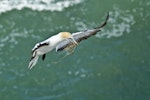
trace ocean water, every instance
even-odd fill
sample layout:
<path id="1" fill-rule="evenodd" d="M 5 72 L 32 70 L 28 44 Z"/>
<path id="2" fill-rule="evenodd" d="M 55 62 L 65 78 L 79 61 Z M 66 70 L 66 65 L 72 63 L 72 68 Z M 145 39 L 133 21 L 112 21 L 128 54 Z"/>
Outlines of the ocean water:
<path id="1" fill-rule="evenodd" d="M 0 100 L 150 100 L 150 27 L 150 0 L 75 0 L 0 0 Z M 64 55 L 64 52 L 57 52 L 53 51 L 48 54 L 44 62 L 40 59 L 35 67 L 31 70 L 27 69 L 31 54 L 31 50 L 36 43 L 42 41 L 51 36 L 61 31 L 68 31 L 72 33 L 75 32 L 93 28 L 101 24 L 105 19 L 107 12 L 109 12 L 110 16 L 107 26 L 103 28 L 101 32 L 94 36 L 80 43 L 73 54 L 67 57 L 57 64 L 52 63 L 58 60 Z"/>

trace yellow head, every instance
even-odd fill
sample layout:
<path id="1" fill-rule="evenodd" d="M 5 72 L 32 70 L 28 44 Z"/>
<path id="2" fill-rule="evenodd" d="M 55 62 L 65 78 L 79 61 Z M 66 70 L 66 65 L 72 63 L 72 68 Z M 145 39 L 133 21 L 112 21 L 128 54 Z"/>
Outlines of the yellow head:
<path id="1" fill-rule="evenodd" d="M 63 39 L 69 39 L 70 38 L 72 42 L 73 43 L 77 45 L 79 44 L 76 42 L 71 34 L 72 33 L 66 32 L 60 32 L 59 34 L 62 38 Z"/>
<path id="2" fill-rule="evenodd" d="M 59 33 L 63 39 L 71 38 L 72 37 L 71 33 L 67 32 L 61 32 Z"/>

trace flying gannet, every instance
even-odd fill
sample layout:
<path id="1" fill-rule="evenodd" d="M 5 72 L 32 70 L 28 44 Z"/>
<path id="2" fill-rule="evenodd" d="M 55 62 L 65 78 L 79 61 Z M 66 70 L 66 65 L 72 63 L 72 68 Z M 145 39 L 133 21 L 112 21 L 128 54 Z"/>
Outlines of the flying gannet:
<path id="1" fill-rule="evenodd" d="M 37 43 L 32 50 L 32 56 L 30 61 L 28 67 L 30 70 L 34 65 L 35 67 L 36 62 L 37 63 L 39 56 L 42 56 L 42 60 L 44 60 L 46 56 L 46 52 L 47 53 L 54 49 L 57 45 L 58 44 L 62 41 L 66 39 L 69 39 L 69 37 L 72 41 L 73 42 L 76 44 L 78 43 L 75 41 L 74 40 L 71 34 L 72 33 L 66 32 L 61 32 L 57 34 L 53 36 L 52 36 L 44 41 L 42 42 Z"/>
<path id="2" fill-rule="evenodd" d="M 77 32 L 72 34 L 69 32 L 61 32 L 53 36 L 42 42 L 37 43 L 32 50 L 32 56 L 30 61 L 29 64 L 28 68 L 30 69 L 34 67 L 37 62 L 40 55 L 41 57 L 42 55 L 42 60 L 44 60 L 46 56 L 46 53 L 50 52 L 51 50 L 56 49 L 56 52 L 64 50 L 69 51 L 71 53 L 73 52 L 75 47 L 83 40 L 88 38 L 94 35 L 98 32 L 102 30 L 100 29 L 103 28 L 107 23 L 109 16 L 109 12 L 106 18 L 105 22 L 98 27 L 91 29 L 79 32 Z"/>

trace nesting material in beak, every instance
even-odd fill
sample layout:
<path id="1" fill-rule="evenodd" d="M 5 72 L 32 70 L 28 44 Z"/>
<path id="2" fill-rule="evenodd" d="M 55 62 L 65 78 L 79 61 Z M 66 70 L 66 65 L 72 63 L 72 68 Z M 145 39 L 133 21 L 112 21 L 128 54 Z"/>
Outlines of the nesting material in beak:
<path id="1" fill-rule="evenodd" d="M 75 45 L 79 45 L 78 44 L 73 37 L 69 38 L 73 41 L 71 42 L 75 44 Z"/>
<path id="2" fill-rule="evenodd" d="M 78 44 L 72 36 L 70 39 L 69 37 L 69 39 L 71 43 L 70 45 L 65 48 L 65 52 L 66 51 L 70 54 L 72 54 L 77 46 Z"/>

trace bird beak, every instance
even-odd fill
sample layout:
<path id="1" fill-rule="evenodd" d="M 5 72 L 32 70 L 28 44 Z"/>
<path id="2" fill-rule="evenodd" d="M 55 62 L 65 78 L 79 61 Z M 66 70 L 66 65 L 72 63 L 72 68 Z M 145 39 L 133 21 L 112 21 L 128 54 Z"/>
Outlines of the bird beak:
<path id="1" fill-rule="evenodd" d="M 73 44 L 74 42 L 77 46 L 78 44 L 73 37 L 73 36 L 70 38 L 73 42 Z"/>

